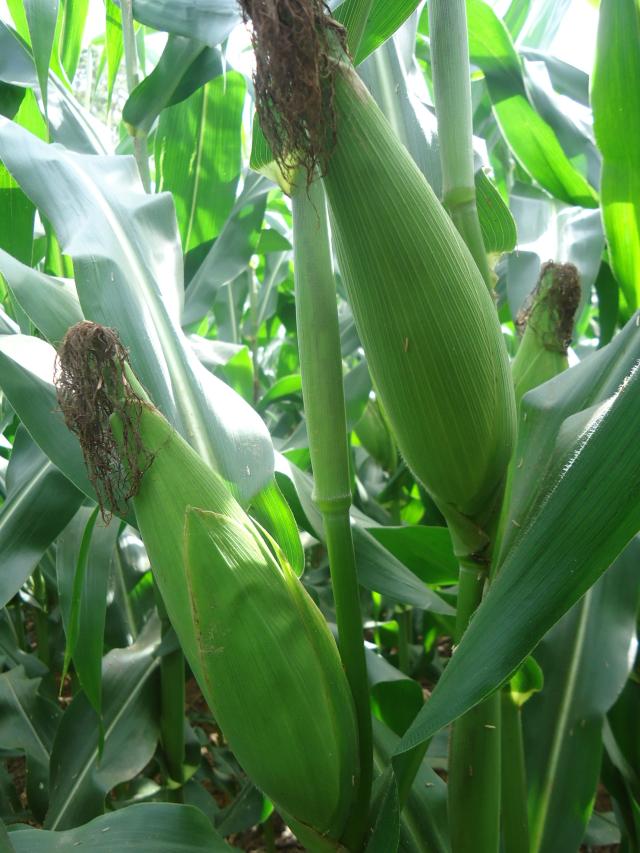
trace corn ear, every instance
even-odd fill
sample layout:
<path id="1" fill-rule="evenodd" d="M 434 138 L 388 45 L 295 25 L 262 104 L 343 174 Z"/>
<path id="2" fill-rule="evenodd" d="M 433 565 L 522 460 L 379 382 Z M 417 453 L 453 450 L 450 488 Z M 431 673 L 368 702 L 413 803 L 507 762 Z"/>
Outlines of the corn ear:
<path id="1" fill-rule="evenodd" d="M 324 620 L 285 560 L 277 561 L 252 523 L 224 485 L 156 410 L 144 405 L 137 425 L 144 450 L 154 455 L 133 500 L 139 526 L 156 579 L 179 639 L 204 695 L 237 758 L 256 784 L 286 813 L 323 836 L 339 839 L 347 818 L 357 777 L 357 735 L 352 700 L 334 641 Z M 115 436 L 123 437 L 117 414 L 111 417 Z"/>
<path id="2" fill-rule="evenodd" d="M 518 316 L 518 326 L 525 326 L 522 339 L 512 365 L 512 373 L 517 403 L 530 390 L 547 381 L 568 368 L 567 350 L 572 336 L 575 315 L 580 301 L 581 291 L 577 269 L 574 265 L 549 262 L 542 267 L 538 283 L 532 295 L 530 305 Z"/>
<path id="3" fill-rule="evenodd" d="M 478 550 L 487 539 L 480 528 L 500 494 L 514 439 L 515 407 L 507 354 L 493 302 L 474 261 L 448 216 L 353 69 L 343 64 L 337 77 L 334 103 L 337 116 L 336 142 L 324 180 L 340 268 L 375 386 L 406 462 L 433 497 L 449 522 L 460 554 Z"/>

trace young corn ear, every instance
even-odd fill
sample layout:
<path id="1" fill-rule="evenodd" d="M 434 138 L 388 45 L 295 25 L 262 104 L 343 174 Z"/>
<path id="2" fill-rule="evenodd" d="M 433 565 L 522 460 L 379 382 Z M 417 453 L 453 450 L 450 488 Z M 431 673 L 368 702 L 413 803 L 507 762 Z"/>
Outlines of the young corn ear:
<path id="1" fill-rule="evenodd" d="M 357 735 L 353 702 L 334 640 L 327 624 L 274 542 L 273 553 L 220 477 L 210 469 L 155 408 L 140 399 L 141 391 L 124 360 L 124 352 L 114 333 L 89 323 L 69 332 L 60 351 L 59 401 L 68 424 L 79 435 L 89 468 L 112 479 L 129 495 L 133 489 L 132 503 L 159 590 L 182 647 L 209 706 L 242 767 L 278 807 L 312 834 L 339 840 L 346 824 L 358 778 Z M 99 466 L 90 454 L 103 452 L 109 450 L 109 467 Z M 130 471 L 117 470 L 117 449 L 121 466 Z M 115 488 L 98 492 L 113 496 Z"/>
<path id="2" fill-rule="evenodd" d="M 574 264 L 560 264 L 549 262 L 543 265 L 538 283 L 530 299 L 530 304 L 518 315 L 518 326 L 525 330 L 511 367 L 516 398 L 518 404 L 525 393 L 557 375 L 568 367 L 567 350 L 572 338 L 575 315 L 580 302 L 581 292 L 578 271 Z"/>
<path id="3" fill-rule="evenodd" d="M 446 212 L 353 69 L 341 64 L 335 87 L 336 141 L 324 180 L 328 198 L 334 239 L 342 276 L 375 385 L 401 451 L 410 468 L 429 491 L 450 524 L 459 553 L 478 551 L 486 539 L 481 530 L 499 497 L 514 438 L 515 406 L 507 355 L 493 301 L 472 258 Z"/>
<path id="4" fill-rule="evenodd" d="M 284 811 L 322 834 L 338 839 L 345 825 L 358 772 L 356 755 L 357 735 L 352 701 L 334 640 L 324 620 L 284 558 L 279 563 L 221 480 L 209 469 L 157 411 L 145 407 L 140 417 L 139 432 L 144 448 L 153 455 L 153 461 L 143 477 L 133 502 L 139 527 L 169 615 L 207 701 L 241 765 L 258 786 Z"/>

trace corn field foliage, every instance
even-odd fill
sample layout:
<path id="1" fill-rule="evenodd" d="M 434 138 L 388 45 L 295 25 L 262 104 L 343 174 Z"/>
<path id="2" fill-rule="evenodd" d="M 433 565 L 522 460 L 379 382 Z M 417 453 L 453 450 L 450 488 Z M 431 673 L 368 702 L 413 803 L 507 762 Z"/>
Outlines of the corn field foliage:
<path id="1" fill-rule="evenodd" d="M 564 0 L 241 0 L 8 0 L 0 15 L 0 850 L 27 853 L 80 850 L 149 853 L 298 849 L 321 853 L 570 853 L 595 850 L 640 853 L 640 665 L 636 647 L 640 575 L 640 0 L 582 0 L 582 12 L 598 18 L 595 60 L 590 75 L 557 57 L 552 44 L 574 6 Z"/>

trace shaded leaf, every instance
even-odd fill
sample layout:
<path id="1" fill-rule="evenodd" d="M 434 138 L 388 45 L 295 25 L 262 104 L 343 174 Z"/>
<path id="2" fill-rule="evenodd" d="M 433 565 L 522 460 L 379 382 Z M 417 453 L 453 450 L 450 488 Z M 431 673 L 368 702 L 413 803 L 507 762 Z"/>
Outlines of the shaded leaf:
<path id="1" fill-rule="evenodd" d="M 125 649 L 115 649 L 104 658 L 102 675 L 104 748 L 100 756 L 98 719 L 85 694 L 79 693 L 65 712 L 54 742 L 51 758 L 51 796 L 45 827 L 54 830 L 62 830 L 84 823 L 103 812 L 106 793 L 118 783 L 131 779 L 143 769 L 154 753 L 158 736 L 158 701 L 153 677 L 159 666 L 159 659 L 155 655 L 160 639 L 158 621 L 151 619 L 144 628 L 135 644 Z M 78 739 L 77 732 L 84 734 Z"/>
<path id="2" fill-rule="evenodd" d="M 22 665 L 0 675 L 0 745 L 5 749 L 19 749 L 24 751 L 27 757 L 28 774 L 27 787 L 31 807 L 38 813 L 42 813 L 47 801 L 49 763 L 53 740 L 61 715 L 59 708 L 52 702 L 46 699 L 38 693 L 41 682 L 41 678 L 27 678 Z"/>
<path id="3" fill-rule="evenodd" d="M 7 474 L 8 480 L 7 496 L 0 508 L 0 595 L 0 606 L 5 606 L 19 590 L 36 567 L 43 555 L 72 517 L 83 499 L 82 495 L 47 458 L 22 427 L 17 433 Z M 20 472 L 14 475 L 13 468 Z"/>
<path id="4" fill-rule="evenodd" d="M 212 307 L 218 289 L 223 285 L 234 280 L 248 267 L 251 257 L 255 252 L 260 234 L 266 203 L 266 196 L 272 188 L 272 184 L 264 177 L 249 174 L 247 178 L 242 192 L 235 203 L 227 222 L 191 281 L 187 290 L 183 318 L 183 323 L 191 323 L 201 319 Z"/>
<path id="5" fill-rule="evenodd" d="M 204 815 L 197 809 L 191 806 L 157 803 L 147 803 L 126 807 L 97 818 L 82 826 L 62 832 L 30 829 L 11 832 L 10 839 L 16 853 L 64 853 L 77 848 L 90 850 L 94 853 L 112 853 L 117 849 L 125 849 L 137 853 L 222 853 L 231 849 L 215 831 Z"/>
<path id="6" fill-rule="evenodd" d="M 629 653 L 635 642 L 637 608 L 640 591 L 638 564 L 640 557 L 640 541 L 636 538 L 590 591 L 552 629 L 535 651 L 536 659 L 544 671 L 544 689 L 524 705 L 523 720 L 528 785 L 532 852 L 557 853 L 578 848 L 583 837 L 595 798 L 600 771 L 603 719 L 625 684 L 632 663 Z"/>
<path id="7" fill-rule="evenodd" d="M 9 254 L 0 249 L 0 272 L 6 279 L 10 289 L 23 311 L 27 314 L 34 325 L 55 346 L 61 342 L 68 328 L 84 319 L 77 297 L 73 282 L 49 276 L 21 263 Z"/>

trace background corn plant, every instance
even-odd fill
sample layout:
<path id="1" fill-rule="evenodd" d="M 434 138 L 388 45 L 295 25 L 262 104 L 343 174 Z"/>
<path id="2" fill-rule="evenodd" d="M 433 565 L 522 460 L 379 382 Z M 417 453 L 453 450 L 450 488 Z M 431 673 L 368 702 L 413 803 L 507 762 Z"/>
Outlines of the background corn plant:
<path id="1" fill-rule="evenodd" d="M 294 273 L 303 270 L 305 247 L 294 240 L 291 202 L 276 183 L 272 157 L 255 121 L 248 41 L 234 0 L 105 2 L 103 32 L 83 49 L 88 2 L 7 0 L 0 24 L 0 480 L 0 746 L 4 760 L 0 776 L 0 845 L 9 850 L 116 849 L 125 842 L 138 851 L 223 850 L 258 823 L 266 850 L 280 842 L 272 805 L 239 768 L 190 674 L 155 588 L 133 513 L 103 524 L 77 441 L 62 423 L 52 382 L 55 352 L 69 327 L 85 318 L 117 329 L 139 380 L 164 416 L 201 458 L 232 484 L 235 498 L 277 542 L 331 626 L 337 619 L 328 570 L 327 531 L 314 491 L 298 346 Z M 640 271 L 640 88 L 640 10 L 636 0 L 601 0 L 595 68 L 590 76 L 549 52 L 569 3 L 467 0 L 475 185 L 481 234 L 490 263 L 502 333 L 512 357 L 521 345 L 516 322 L 547 260 L 576 265 L 581 289 L 569 359 L 530 377 L 519 407 L 497 577 L 452 658 L 459 575 L 458 559 L 440 508 L 407 467 L 373 386 L 347 296 L 351 282 L 337 276 L 338 318 L 350 467 L 351 525 L 373 722 L 375 824 L 370 851 L 466 849 L 447 813 L 448 739 L 451 723 L 501 688 L 503 765 L 482 767 L 502 801 L 503 849 L 565 853 L 584 845 L 640 850 L 637 629 L 640 448 L 637 441 Z M 429 9 L 414 0 L 330 3 L 347 30 L 360 74 L 399 139 L 438 197 L 448 197 L 446 120 L 438 136 Z M 402 301 L 403 257 L 388 256 L 384 269 Z M 492 852 L 496 844 L 473 824 L 468 824 L 469 849 Z M 374 185 L 359 188 L 380 217 Z M 422 757 L 412 789 L 407 757 Z M 520 377 L 537 350 L 521 349 Z M 399 209 L 399 232 L 413 213 Z M 405 425 L 427 435 L 429 422 Z M 454 352 L 474 342 L 451 340 Z"/>

